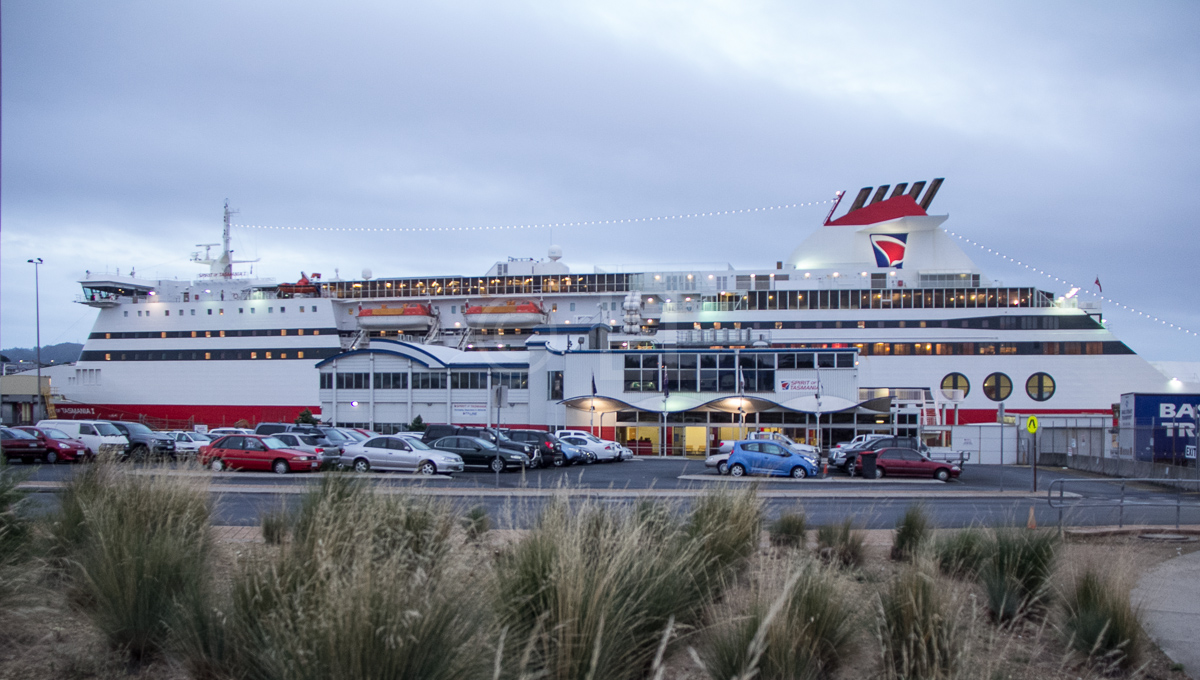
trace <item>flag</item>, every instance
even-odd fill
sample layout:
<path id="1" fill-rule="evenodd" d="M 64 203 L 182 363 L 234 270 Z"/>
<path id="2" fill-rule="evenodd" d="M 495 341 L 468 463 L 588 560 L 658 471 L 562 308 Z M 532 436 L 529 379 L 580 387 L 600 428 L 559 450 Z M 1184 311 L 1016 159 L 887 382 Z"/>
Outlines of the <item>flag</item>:
<path id="1" fill-rule="evenodd" d="M 1100 292 L 1103 292 L 1100 281 L 1098 277 L 1097 276 L 1094 282 Z"/>
<path id="2" fill-rule="evenodd" d="M 591 382 L 591 392 L 593 397 L 597 397 L 597 388 L 593 371 Z"/>

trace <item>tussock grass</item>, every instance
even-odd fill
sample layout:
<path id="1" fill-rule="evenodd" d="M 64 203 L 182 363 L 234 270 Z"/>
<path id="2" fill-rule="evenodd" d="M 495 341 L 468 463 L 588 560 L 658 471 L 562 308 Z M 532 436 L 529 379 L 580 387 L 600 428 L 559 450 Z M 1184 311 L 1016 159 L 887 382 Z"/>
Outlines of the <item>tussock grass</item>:
<path id="1" fill-rule="evenodd" d="M 18 487 L 27 475 L 10 468 L 5 457 L 0 454 L 0 607 L 6 607 L 18 597 L 24 586 L 24 575 L 28 570 L 26 564 L 32 556 L 30 523 L 19 507 L 25 495 Z"/>
<path id="2" fill-rule="evenodd" d="M 922 561 L 896 575 L 878 597 L 877 638 L 881 648 L 886 677 L 932 679 L 955 678 L 965 655 L 964 648 L 965 632 L 959 621 L 959 613 L 944 584 L 938 582 L 937 568 L 933 564 Z"/>
<path id="3" fill-rule="evenodd" d="M 260 522 L 260 526 L 263 539 L 269 545 L 281 545 L 287 538 L 294 518 L 291 513 L 281 502 L 280 507 L 263 513 Z"/>
<path id="4" fill-rule="evenodd" d="M 776 546 L 802 548 L 807 544 L 807 521 L 804 512 L 797 513 L 782 513 L 779 518 L 770 524 L 769 531 L 771 543 Z"/>
<path id="5" fill-rule="evenodd" d="M 1012 621 L 1043 612 L 1050 598 L 1049 582 L 1053 573 L 1059 538 L 1052 531 L 1005 528 L 996 531 L 993 551 L 980 572 L 980 580 L 987 597 L 989 609 L 996 622 Z"/>
<path id="6" fill-rule="evenodd" d="M 488 613 L 481 607 L 478 591 L 486 588 L 471 571 L 446 562 L 451 530 L 457 518 L 448 506 L 437 502 L 378 494 L 370 484 L 333 474 L 303 497 L 292 541 L 278 552 L 244 564 L 234 578 L 230 597 L 187 610 L 178 628 L 180 658 L 196 677 L 240 677 L 265 679 L 368 678 L 468 678 L 483 667 Z"/>
<path id="7" fill-rule="evenodd" d="M 673 629 L 688 630 L 697 625 L 705 608 L 722 590 L 730 578 L 742 573 L 758 544 L 762 510 L 755 494 L 720 491 L 697 499 L 685 524 L 663 504 L 646 502 L 625 513 L 589 501 L 573 507 L 561 499 L 549 505 L 528 535 L 500 555 L 496 565 L 496 608 L 510 644 L 498 653 L 496 663 L 508 673 L 521 676 L 566 679 L 643 677 L 661 656 Z"/>
<path id="8" fill-rule="evenodd" d="M 112 648 L 126 652 L 134 665 L 159 652 L 167 644 L 169 626 L 180 600 L 197 595 L 208 581 L 208 560 L 212 549 L 207 482 L 196 478 L 115 474 L 100 462 L 68 481 L 60 512 L 51 521 L 51 530 L 63 573 L 78 603 Z"/>
<path id="9" fill-rule="evenodd" d="M 933 553 L 940 569 L 945 575 L 963 578 L 975 578 L 990 558 L 995 546 L 990 536 L 982 529 L 972 527 L 944 535 L 938 537 L 934 544 Z"/>
<path id="10" fill-rule="evenodd" d="M 764 680 L 816 679 L 830 677 L 850 650 L 856 628 L 856 609 L 834 569 L 811 561 L 806 561 L 793 566 L 785 584 L 776 578 L 756 590 L 749 611 L 740 616 L 731 607 L 719 617 L 720 621 L 703 636 L 702 654 L 704 669 L 712 680 L 726 680 L 730 678 L 760 678 Z"/>
<path id="11" fill-rule="evenodd" d="M 1105 673 L 1129 670 L 1140 661 L 1143 636 L 1139 613 L 1131 604 L 1130 588 L 1109 574 L 1102 573 L 1093 566 L 1083 571 L 1064 595 L 1062 633 L 1068 646 L 1085 655 Z"/>
<path id="12" fill-rule="evenodd" d="M 854 530 L 854 519 L 848 517 L 841 524 L 829 525 L 819 527 L 817 535 L 818 553 L 821 558 L 837 566 L 848 568 L 857 568 L 863 564 L 865 554 L 864 547 L 864 537 L 862 532 Z"/>
<path id="13" fill-rule="evenodd" d="M 479 539 L 491 529 L 491 521 L 486 507 L 479 505 L 471 508 L 462 519 L 462 525 L 466 533 L 468 540 L 474 541 Z"/>
<path id="14" fill-rule="evenodd" d="M 891 554 L 893 560 L 902 561 L 911 560 L 928 541 L 931 533 L 931 521 L 925 507 L 919 504 L 909 506 L 904 514 L 898 521 L 893 534 L 893 543 Z"/>

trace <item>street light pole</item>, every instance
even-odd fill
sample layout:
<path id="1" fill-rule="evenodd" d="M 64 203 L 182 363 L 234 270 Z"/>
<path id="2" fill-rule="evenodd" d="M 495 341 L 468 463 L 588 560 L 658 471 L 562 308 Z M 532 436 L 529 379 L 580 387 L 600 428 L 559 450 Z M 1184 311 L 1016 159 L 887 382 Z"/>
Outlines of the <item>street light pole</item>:
<path id="1" fill-rule="evenodd" d="M 41 387 L 41 369 L 42 363 L 40 357 L 40 296 L 39 267 L 43 262 L 42 258 L 34 258 L 26 261 L 35 265 L 35 309 L 36 331 L 36 343 L 35 356 L 37 364 L 36 369 L 38 402 L 40 414 L 40 418 L 33 420 L 37 422 L 45 417 L 45 406 L 44 397 Z"/>

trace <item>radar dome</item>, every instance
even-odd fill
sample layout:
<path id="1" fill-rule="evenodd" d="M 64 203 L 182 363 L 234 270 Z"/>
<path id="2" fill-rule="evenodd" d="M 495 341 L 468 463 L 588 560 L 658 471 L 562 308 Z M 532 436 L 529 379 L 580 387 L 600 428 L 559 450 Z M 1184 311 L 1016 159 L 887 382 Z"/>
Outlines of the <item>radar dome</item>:
<path id="1" fill-rule="evenodd" d="M 557 261 L 561 259 L 563 254 L 560 246 L 556 245 L 552 245 L 549 249 L 548 254 L 549 259 L 553 261 Z"/>
<path id="2" fill-rule="evenodd" d="M 368 268 L 364 268 L 362 271 L 362 278 L 365 280 L 370 280 L 372 277 L 372 271 Z"/>

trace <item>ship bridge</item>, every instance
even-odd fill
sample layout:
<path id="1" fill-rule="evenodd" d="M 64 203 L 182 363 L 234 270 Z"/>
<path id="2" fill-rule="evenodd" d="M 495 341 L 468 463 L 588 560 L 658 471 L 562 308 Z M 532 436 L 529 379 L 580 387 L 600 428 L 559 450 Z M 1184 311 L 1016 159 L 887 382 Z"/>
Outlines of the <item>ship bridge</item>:
<path id="1" fill-rule="evenodd" d="M 134 301 L 155 295 L 155 285 L 151 282 L 130 277 L 107 275 L 100 278 L 93 278 L 89 275 L 86 279 L 79 281 L 83 290 L 82 295 L 77 298 L 76 302 L 99 308 L 113 307 L 125 301 Z"/>

